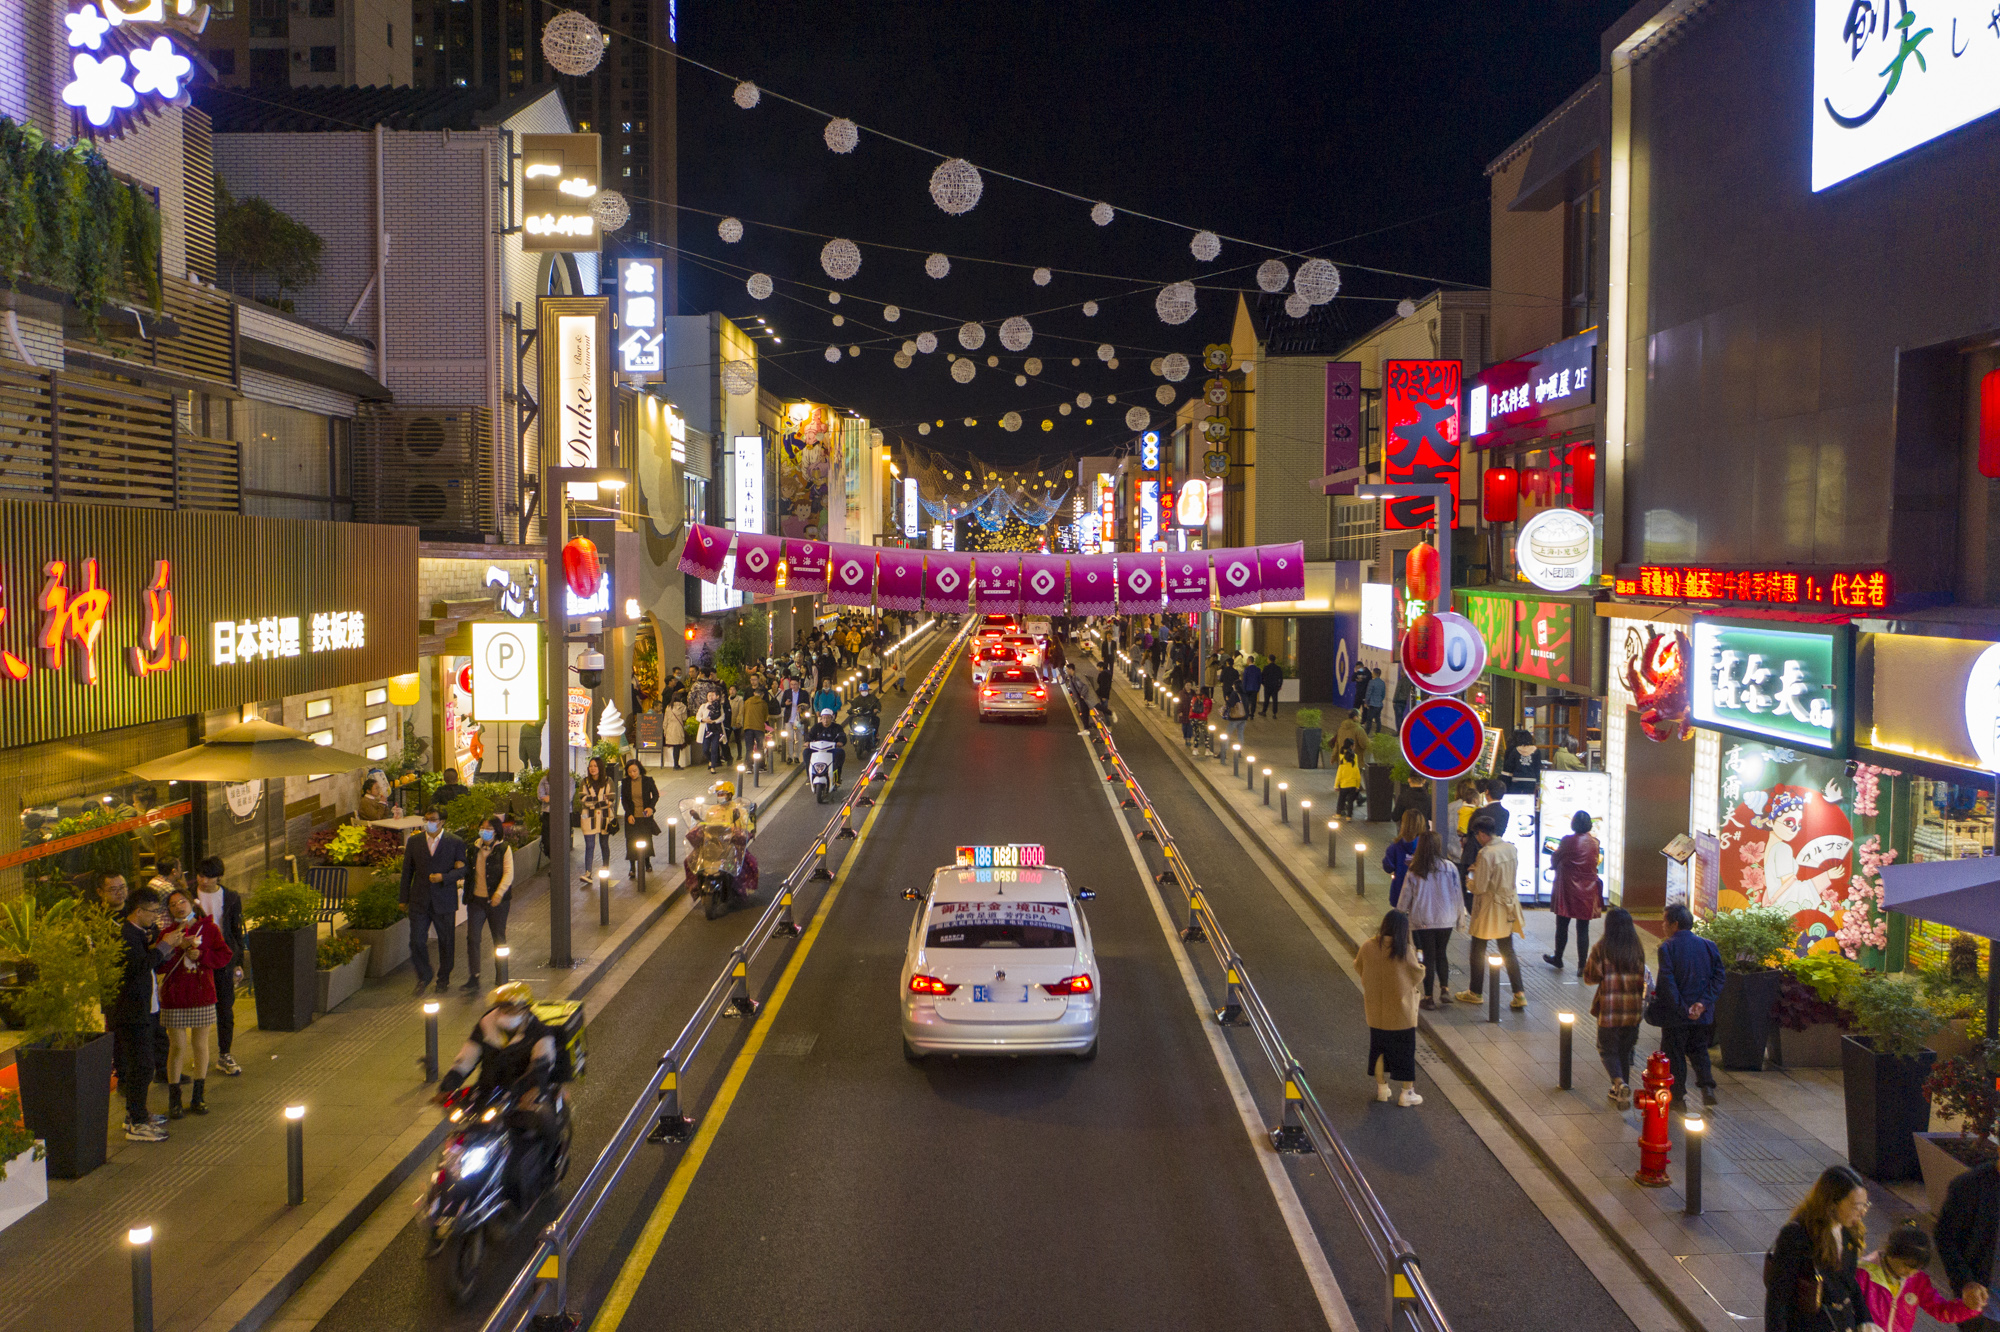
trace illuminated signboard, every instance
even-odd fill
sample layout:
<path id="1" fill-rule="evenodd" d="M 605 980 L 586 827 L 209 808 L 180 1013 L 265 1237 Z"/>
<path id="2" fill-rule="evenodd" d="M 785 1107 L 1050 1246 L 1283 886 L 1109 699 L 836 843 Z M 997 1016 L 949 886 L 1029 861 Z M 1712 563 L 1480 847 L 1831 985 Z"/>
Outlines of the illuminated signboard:
<path id="1" fill-rule="evenodd" d="M 1689 669 L 1695 724 L 1826 753 L 1843 753 L 1848 740 L 1850 641 L 1847 625 L 1797 626 L 1696 616 L 1692 634 L 1693 656 Z"/>
<path id="2" fill-rule="evenodd" d="M 366 646 L 365 614 L 358 611 L 315 612 L 305 619 L 310 634 L 301 635 L 302 617 L 268 617 L 218 621 L 211 624 L 211 662 L 215 665 L 232 665 L 267 659 L 301 656 L 303 650 L 315 653 L 359 649 Z"/>
<path id="3" fill-rule="evenodd" d="M 919 488 L 917 480 L 912 477 L 903 479 L 904 505 L 903 528 L 905 539 L 916 540 L 921 530 Z"/>
<path id="4" fill-rule="evenodd" d="M 1159 539 L 1160 525 L 1160 483 L 1156 480 L 1144 480 L 1139 483 L 1138 497 L 1139 527 L 1138 541 L 1140 550 L 1150 550 Z"/>
<path id="5" fill-rule="evenodd" d="M 658 381 L 662 376 L 662 351 L 664 332 L 664 260 L 655 258 L 619 258 L 617 265 L 618 287 L 618 370 L 632 378 L 645 381 Z"/>
<path id="6" fill-rule="evenodd" d="M 679 414 L 671 403 L 661 402 L 662 409 L 670 439 L 670 454 L 672 462 L 685 464 L 686 460 L 686 422 L 684 417 Z"/>
<path id="7" fill-rule="evenodd" d="M 1989 0 L 1923 0 L 1915 7 L 1907 0 L 1814 0 L 1811 189 L 1818 192 L 2000 108 L 2000 23 Z"/>
<path id="8" fill-rule="evenodd" d="M 600 187 L 600 138 L 593 134 L 525 134 L 520 138 L 523 179 L 522 198 L 522 246 L 528 252 L 597 252 L 600 247 L 600 234 L 591 207 Z"/>
<path id="9" fill-rule="evenodd" d="M 1098 498 L 1097 512 L 1098 522 L 1097 536 L 1100 554 L 1115 550 L 1116 534 L 1116 499 L 1113 479 L 1109 474 L 1099 473 L 1097 478 Z"/>
<path id="10" fill-rule="evenodd" d="M 1449 484 L 1452 496 L 1449 520 L 1456 527 L 1459 483 L 1461 362 L 1453 360 L 1389 360 L 1384 363 L 1385 480 L 1392 484 Z M 1385 504 L 1384 527 L 1394 530 L 1422 527 L 1432 521 L 1433 501 L 1428 499 L 1401 499 Z"/>
<path id="11" fill-rule="evenodd" d="M 1142 469 L 1146 471 L 1158 471 L 1160 466 L 1160 439 L 1157 432 L 1149 431 L 1142 436 L 1141 447 L 1141 457 Z"/>
<path id="12" fill-rule="evenodd" d="M 1000 867 L 1039 867 L 1045 864 L 1044 847 L 1039 844 L 1015 844 L 992 846 L 957 846 L 954 863 L 963 867 L 985 868 Z"/>
<path id="13" fill-rule="evenodd" d="M 1706 566 L 1643 564 L 1618 566 L 1613 590 L 1620 597 L 1727 604 L 1731 603 L 1836 610 L 1887 609 L 1895 600 L 1893 576 L 1882 567 L 1791 567 L 1725 568 Z"/>
<path id="14" fill-rule="evenodd" d="M 610 451 L 604 412 L 611 402 L 610 305 L 607 297 L 542 297 L 538 301 L 543 394 L 539 425 L 544 434 L 544 455 L 563 467 L 595 468 Z M 594 500 L 599 496 L 597 484 L 570 482 L 566 491 L 571 499 Z"/>
<path id="15" fill-rule="evenodd" d="M 78 111 L 95 129 L 106 129 L 121 113 L 145 106 L 155 110 L 182 99 L 194 72 L 193 62 L 180 52 L 168 36 L 148 33 L 117 34 L 113 31 L 126 25 L 186 24 L 192 33 L 196 7 L 195 0 L 104 0 L 102 12 L 97 4 L 86 4 L 64 15 L 67 46 L 70 50 L 68 76 L 60 90 L 61 101 Z"/>
<path id="16" fill-rule="evenodd" d="M 1857 718 L 1857 741 L 1867 747 L 1975 772 L 2000 773 L 2000 644 L 1981 640 L 1864 633 L 1859 639 L 1856 654 L 1856 685 L 1867 714 Z"/>
<path id="17" fill-rule="evenodd" d="M 1491 366 L 1470 383 L 1467 394 L 1466 439 L 1477 441 L 1499 428 L 1536 422 L 1549 415 L 1594 402 L 1593 356 L 1597 341 L 1595 330 L 1557 343 L 1529 355 Z"/>
<path id="18" fill-rule="evenodd" d="M 736 531 L 760 533 L 764 530 L 765 511 L 764 442 L 761 435 L 736 436 L 734 443 L 734 510 Z"/>
<path id="19" fill-rule="evenodd" d="M 539 676 L 540 626 L 531 621 L 519 623 L 475 623 L 469 626 L 472 637 L 472 716 L 479 722 L 532 722 L 541 719 L 541 705 Z"/>
<path id="20" fill-rule="evenodd" d="M 1201 479 L 1197 478 L 1182 486 L 1178 494 L 1175 511 L 1175 521 L 1178 526 L 1186 528 L 1197 528 L 1206 526 L 1208 519 L 1208 485 Z"/>
<path id="21" fill-rule="evenodd" d="M 1360 638 L 1363 645 L 1386 651 L 1394 650 L 1394 588 L 1388 584 L 1363 583 L 1361 587 Z"/>
<path id="22" fill-rule="evenodd" d="M 1516 566 L 1530 583 L 1541 589 L 1556 592 L 1574 591 L 1592 581 L 1594 566 L 1594 528 L 1589 518 L 1569 508 L 1554 508 L 1541 511 L 1521 526 L 1516 542 Z"/>

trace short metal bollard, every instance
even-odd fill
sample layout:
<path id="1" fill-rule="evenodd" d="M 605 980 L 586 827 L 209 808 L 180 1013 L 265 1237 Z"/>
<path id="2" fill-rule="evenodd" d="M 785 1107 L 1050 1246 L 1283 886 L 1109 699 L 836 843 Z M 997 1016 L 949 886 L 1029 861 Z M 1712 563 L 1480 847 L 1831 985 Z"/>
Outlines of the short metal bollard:
<path id="1" fill-rule="evenodd" d="M 606 867 L 600 867 L 597 873 L 600 914 L 600 927 L 610 926 L 610 870 Z"/>
<path id="2" fill-rule="evenodd" d="M 440 1003 L 428 1000 L 422 1007 L 425 1018 L 425 1046 L 424 1063 L 426 1083 L 436 1082 L 439 1077 L 439 1019 Z"/>
<path id="3" fill-rule="evenodd" d="M 495 976 L 497 984 L 506 984 L 509 979 L 509 963 L 511 955 L 510 945 L 495 945 L 494 952 Z"/>
<path id="4" fill-rule="evenodd" d="M 1269 807 L 1271 803 L 1272 778 L 1272 768 L 1266 767 L 1262 770 L 1263 780 L 1263 789 L 1262 802 L 1265 807 Z"/>
<path id="5" fill-rule="evenodd" d="M 287 1132 L 287 1202 L 289 1206 L 301 1206 L 305 1200 L 304 1187 L 303 1121 L 305 1105 L 289 1105 L 284 1108 Z"/>
<path id="6" fill-rule="evenodd" d="M 670 863 L 678 862 L 679 858 L 677 849 L 678 823 L 677 817 L 670 817 L 667 821 L 668 827 L 668 859 Z"/>
<path id="7" fill-rule="evenodd" d="M 1311 819 L 1312 802 L 1308 799 L 1301 799 L 1301 822 L 1302 842 L 1308 846 L 1311 841 Z"/>
<path id="8" fill-rule="evenodd" d="M 1702 1189 L 1702 1148 L 1705 1137 L 1705 1122 L 1701 1116 L 1689 1115 L 1684 1120 L 1686 1155 L 1686 1166 L 1684 1215 L 1699 1216 L 1703 1212 Z"/>
<path id="9" fill-rule="evenodd" d="M 753 749 L 751 767 L 753 788 L 761 789 L 761 777 L 763 770 L 763 756 L 762 751 Z"/>
<path id="10" fill-rule="evenodd" d="M 1230 747 L 1230 758 L 1232 770 L 1232 777 L 1238 775 L 1242 748 L 1241 743 L 1233 743 Z"/>
<path id="11" fill-rule="evenodd" d="M 1280 817 L 1283 824 L 1289 824 L 1289 784 L 1281 781 L 1278 785 Z"/>
<path id="12" fill-rule="evenodd" d="M 1246 772 L 1246 790 L 1254 792 L 1257 769 L 1256 764 L 1256 759 L 1255 755 L 1245 754 L 1245 761 L 1248 766 Z"/>
<path id="13" fill-rule="evenodd" d="M 1364 897 L 1366 892 L 1365 880 L 1366 868 L 1365 853 L 1368 849 L 1366 843 L 1356 842 L 1351 846 L 1355 856 L 1355 873 L 1356 893 L 1357 897 Z"/>
<path id="14" fill-rule="evenodd" d="M 1575 1014 L 1571 1012 L 1561 1012 L 1557 1015 L 1559 1026 L 1559 1087 L 1564 1090 L 1572 1090 L 1573 1052 L 1573 1042 Z"/>
<path id="15" fill-rule="evenodd" d="M 127 1238 L 132 1250 L 131 1282 L 132 1292 L 132 1323 L 134 1332 L 152 1332 L 154 1326 L 151 1254 L 154 1229 L 150 1226 L 129 1229 Z"/>
<path id="16" fill-rule="evenodd" d="M 1490 986 L 1488 997 L 1488 1022 L 1496 1025 L 1499 1021 L 1500 997 L 1503 957 L 1496 952 L 1487 955 L 1488 975 Z"/>
<path id="17" fill-rule="evenodd" d="M 1331 870 L 1337 867 L 1336 853 L 1337 849 L 1337 835 L 1339 824 L 1337 820 L 1329 820 L 1326 825 L 1327 835 L 1327 868 Z"/>

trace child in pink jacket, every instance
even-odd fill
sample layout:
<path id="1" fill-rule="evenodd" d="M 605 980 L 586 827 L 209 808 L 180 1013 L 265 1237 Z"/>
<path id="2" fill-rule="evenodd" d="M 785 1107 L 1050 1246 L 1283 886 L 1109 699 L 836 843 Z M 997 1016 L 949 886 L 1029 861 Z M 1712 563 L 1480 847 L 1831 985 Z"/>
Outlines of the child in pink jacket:
<path id="1" fill-rule="evenodd" d="M 1941 1323 L 1958 1324 L 1977 1316 L 1975 1309 L 1957 1300 L 1945 1298 L 1936 1291 L 1925 1271 L 1935 1254 L 1930 1238 L 1913 1224 L 1904 1223 L 1891 1231 L 1880 1253 L 1864 1258 L 1856 1271 L 1867 1309 L 1868 1321 L 1886 1332 L 1913 1332 L 1919 1308 Z"/>

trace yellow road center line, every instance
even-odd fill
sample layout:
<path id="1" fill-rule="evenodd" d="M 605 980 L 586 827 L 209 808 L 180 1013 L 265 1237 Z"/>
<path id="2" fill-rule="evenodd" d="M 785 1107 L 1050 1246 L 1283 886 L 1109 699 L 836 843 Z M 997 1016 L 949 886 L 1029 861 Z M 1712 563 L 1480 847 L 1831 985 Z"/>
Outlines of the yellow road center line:
<path id="1" fill-rule="evenodd" d="M 592 1322 L 590 1332 L 617 1332 L 747 1076 L 816 940 L 877 817 L 885 806 L 907 758 L 908 746 L 857 833 L 854 846 L 822 898 L 793 955 L 786 966 L 690 1144 L 619 1271 L 618 1277 Z M 912 746 L 943 692 L 934 692 L 908 739 Z"/>

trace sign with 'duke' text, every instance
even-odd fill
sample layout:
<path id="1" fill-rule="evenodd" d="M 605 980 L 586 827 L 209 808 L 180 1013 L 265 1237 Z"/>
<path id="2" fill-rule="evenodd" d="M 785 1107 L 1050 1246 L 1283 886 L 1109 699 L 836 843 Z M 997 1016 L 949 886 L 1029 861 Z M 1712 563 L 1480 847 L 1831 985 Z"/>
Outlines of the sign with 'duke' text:
<path id="1" fill-rule="evenodd" d="M 607 454 L 612 404 L 612 354 L 609 299 L 604 297 L 541 297 L 536 305 L 540 338 L 542 399 L 538 427 L 543 433 L 543 455 L 568 468 L 595 468 Z M 593 483 L 569 482 L 568 498 L 589 501 L 598 499 L 598 486 Z"/>

